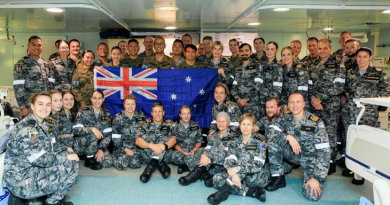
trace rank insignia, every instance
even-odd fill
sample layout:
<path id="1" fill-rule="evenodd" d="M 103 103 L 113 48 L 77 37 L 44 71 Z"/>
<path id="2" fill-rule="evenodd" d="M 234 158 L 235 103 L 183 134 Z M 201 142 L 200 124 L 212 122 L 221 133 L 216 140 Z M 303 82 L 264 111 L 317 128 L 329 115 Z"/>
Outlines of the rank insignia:
<path id="1" fill-rule="evenodd" d="M 308 118 L 311 120 L 315 122 L 316 122 L 320 119 L 316 116 L 312 115 Z"/>

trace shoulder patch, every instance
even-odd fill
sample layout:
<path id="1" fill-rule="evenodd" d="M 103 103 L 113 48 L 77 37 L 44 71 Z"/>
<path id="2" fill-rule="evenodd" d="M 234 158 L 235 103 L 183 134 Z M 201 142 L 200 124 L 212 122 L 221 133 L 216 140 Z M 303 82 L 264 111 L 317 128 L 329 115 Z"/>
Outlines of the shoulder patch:
<path id="1" fill-rule="evenodd" d="M 231 102 L 230 101 L 226 101 L 226 105 L 229 105 Z"/>
<path id="2" fill-rule="evenodd" d="M 259 140 L 262 141 L 264 141 L 265 140 L 263 136 L 256 134 L 254 137 Z"/>
<path id="3" fill-rule="evenodd" d="M 281 65 L 282 64 L 281 61 L 277 61 L 277 64 Z"/>
<path id="4" fill-rule="evenodd" d="M 89 108 L 88 106 L 83 109 L 84 110 L 90 110 L 90 106 Z"/>
<path id="5" fill-rule="evenodd" d="M 230 134 L 235 135 L 237 134 L 233 131 L 230 131 Z"/>
<path id="6" fill-rule="evenodd" d="M 121 115 L 121 113 L 117 113 L 115 116 L 117 117 Z"/>
<path id="7" fill-rule="evenodd" d="M 375 68 L 375 70 L 379 72 L 383 71 L 383 70 L 379 68 Z"/>
<path id="8" fill-rule="evenodd" d="M 311 116 L 310 114 L 309 119 L 315 122 L 317 122 L 319 119 L 319 117 L 312 115 Z"/>
<path id="9" fill-rule="evenodd" d="M 337 57 L 336 58 L 337 61 L 341 61 L 341 58 Z"/>
<path id="10" fill-rule="evenodd" d="M 297 68 L 301 68 L 302 66 L 302 64 L 299 64 L 295 67 Z"/>
<path id="11" fill-rule="evenodd" d="M 148 123 L 149 123 L 153 120 L 149 119 L 144 120 Z"/>
<path id="12" fill-rule="evenodd" d="M 171 119 L 165 119 L 165 121 L 163 122 L 170 123 L 173 121 Z"/>
<path id="13" fill-rule="evenodd" d="M 282 113 L 287 114 L 291 114 L 292 112 L 288 110 L 286 110 Z"/>
<path id="14" fill-rule="evenodd" d="M 46 122 L 50 123 L 49 124 L 54 126 L 55 124 L 55 120 L 53 118 L 49 117 L 47 117 L 46 120 Z"/>

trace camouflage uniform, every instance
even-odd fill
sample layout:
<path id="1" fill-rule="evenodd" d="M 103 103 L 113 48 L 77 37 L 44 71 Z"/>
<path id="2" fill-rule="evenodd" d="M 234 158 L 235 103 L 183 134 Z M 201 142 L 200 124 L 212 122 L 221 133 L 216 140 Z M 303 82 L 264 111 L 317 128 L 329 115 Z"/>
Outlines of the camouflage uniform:
<path id="1" fill-rule="evenodd" d="M 143 58 L 139 56 L 135 59 L 130 59 L 132 58 L 128 57 L 121 59 L 120 63 L 121 67 L 139 68 L 142 68 L 143 60 Z"/>
<path id="2" fill-rule="evenodd" d="M 176 145 L 178 145 L 186 152 L 190 152 L 194 148 L 197 143 L 203 143 L 203 140 L 201 132 L 201 128 L 200 128 L 198 123 L 191 120 L 188 126 L 183 125 L 181 121 L 177 123 L 172 132 L 172 136 L 176 137 Z M 190 155 L 185 156 L 182 152 L 175 150 L 169 153 L 169 156 L 167 156 L 167 160 L 171 163 L 179 165 L 181 165 L 185 164 L 185 158 Z"/>
<path id="3" fill-rule="evenodd" d="M 334 58 L 338 58 L 342 59 L 345 54 L 343 49 L 342 48 L 338 50 L 333 53 L 332 53 L 331 57 Z"/>
<path id="4" fill-rule="evenodd" d="M 265 64 L 265 66 L 263 66 L 263 85 L 261 90 L 260 91 L 261 95 L 260 96 L 260 105 L 264 110 L 266 100 L 270 97 L 277 97 L 280 99 L 281 97 L 283 85 L 283 70 L 280 61 L 275 60 L 274 58 L 273 62 Z"/>
<path id="5" fill-rule="evenodd" d="M 152 56 L 156 55 L 155 54 L 155 52 L 154 52 L 150 55 L 146 55 L 145 51 L 141 53 L 138 55 L 139 58 L 144 59 L 147 57 Z"/>
<path id="6" fill-rule="evenodd" d="M 309 76 L 307 70 L 304 66 L 304 64 L 299 64 L 293 63 L 289 71 L 286 65 L 283 66 L 283 83 L 281 99 L 282 105 L 287 105 L 288 103 L 288 99 L 291 94 L 295 92 L 298 92 L 302 94 L 304 98 L 305 102 L 305 108 L 309 109 L 310 107 L 310 103 L 308 99 L 308 93 L 309 87 L 308 89 Z"/>
<path id="7" fill-rule="evenodd" d="M 112 131 L 111 124 L 111 119 L 109 111 L 107 109 L 101 108 L 100 114 L 96 115 L 95 114 L 93 109 L 90 105 L 82 110 L 80 110 L 77 116 L 73 127 L 73 131 L 75 136 L 74 146 L 74 150 L 79 156 L 85 154 L 89 159 L 90 155 L 94 157 L 98 150 L 102 150 L 104 153 L 104 159 L 100 162 L 106 169 L 112 165 L 112 158 L 108 150 L 108 147 L 111 140 L 111 135 Z M 98 140 L 92 130 L 94 127 L 100 131 L 103 135 L 102 139 Z"/>
<path id="8" fill-rule="evenodd" d="M 41 125 L 34 115 L 30 114 L 16 125 L 16 127 L 12 130 L 8 141 L 5 159 L 4 172 L 4 179 L 6 187 L 17 197 L 25 199 L 32 199 L 47 195 L 46 202 L 53 205 L 63 199 L 70 190 L 75 181 L 78 174 L 78 165 L 77 161 L 70 161 L 67 157 L 68 152 L 66 147 L 62 146 L 55 141 L 55 137 L 51 131 L 51 126 L 44 121 Z"/>
<path id="9" fill-rule="evenodd" d="M 182 63 L 185 62 L 185 57 L 182 57 L 178 60 L 180 61 L 175 62 L 176 66 L 176 67 Z"/>
<path id="10" fill-rule="evenodd" d="M 209 55 L 203 54 L 201 55 L 197 57 L 196 56 L 196 61 L 201 62 L 199 63 L 205 64 L 205 62 L 209 61 L 211 59 L 212 61 L 212 55 Z"/>
<path id="11" fill-rule="evenodd" d="M 210 163 L 206 168 L 211 176 L 215 174 L 226 171 L 223 165 L 228 149 L 228 148 L 233 141 L 237 134 L 229 129 L 221 138 L 219 130 L 215 133 L 208 139 L 207 146 L 201 148 L 193 155 L 187 155 L 184 159 L 186 165 L 192 170 L 198 166 L 202 154 L 205 154 L 211 161 L 211 165 Z"/>
<path id="12" fill-rule="evenodd" d="M 306 56 L 302 59 L 301 60 L 302 63 L 305 64 L 305 68 L 306 68 L 308 72 L 310 69 L 312 64 L 316 64 L 320 63 L 320 59 L 321 60 L 319 55 L 316 55 L 318 56 L 313 58 L 311 57 L 309 56 L 311 55 L 308 55 Z"/>
<path id="13" fill-rule="evenodd" d="M 271 132 L 272 139 L 268 144 L 268 151 L 269 155 L 270 169 L 272 176 L 281 176 L 284 174 L 283 165 L 283 158 L 291 162 L 301 165 L 304 174 L 303 187 L 303 194 L 305 198 L 312 200 L 320 200 L 314 195 L 310 198 L 310 186 L 306 190 L 304 187 L 307 182 L 312 178 L 314 178 L 320 182 L 320 187 L 323 193 L 324 184 L 327 176 L 330 163 L 330 155 L 329 142 L 323 121 L 317 117 L 306 111 L 305 110 L 303 117 L 300 122 L 295 121 L 295 120 L 291 114 L 285 114 L 285 118 L 279 123 L 273 126 Z M 301 148 L 301 153 L 298 155 L 294 154 L 289 143 L 286 139 L 287 135 L 292 135 L 298 142 Z"/>
<path id="14" fill-rule="evenodd" d="M 241 65 L 236 68 L 235 77 L 233 83 L 232 90 L 232 94 L 236 102 L 239 99 L 247 99 L 248 106 L 241 107 L 241 113 L 251 113 L 255 115 L 257 120 L 258 119 L 265 114 L 264 107 L 260 107 L 260 91 L 263 85 L 263 72 L 262 67 L 257 60 L 252 60 L 246 65 Z"/>
<path id="15" fill-rule="evenodd" d="M 138 130 L 141 125 L 145 126 L 145 117 L 143 112 L 135 110 L 134 115 L 131 117 L 126 116 L 126 111 L 122 111 L 121 113 L 118 113 L 113 121 L 112 126 L 113 130 L 112 134 L 112 138 L 115 147 L 113 153 L 113 163 L 114 167 L 120 170 L 126 170 L 127 167 L 134 168 L 138 168 L 142 166 L 143 162 L 140 149 L 135 145 L 135 140 L 137 136 Z M 126 148 L 131 150 L 134 154 L 131 156 L 126 155 L 125 150 Z"/>
<path id="16" fill-rule="evenodd" d="M 94 90 L 94 65 L 93 65 L 89 68 L 83 68 L 83 63 L 79 63 L 81 64 L 78 64 L 76 69 L 73 74 L 72 79 L 72 91 L 74 94 L 78 109 L 83 102 L 87 105 L 91 105 L 91 101 L 90 100 L 92 93 Z"/>
<path id="17" fill-rule="evenodd" d="M 51 60 L 56 58 L 60 55 L 58 54 L 60 53 L 56 52 L 52 54 L 51 54 L 48 59 L 49 59 L 50 62 Z"/>
<path id="18" fill-rule="evenodd" d="M 265 146 L 265 139 L 262 135 L 258 133 L 253 133 L 249 140 L 245 145 L 242 141 L 242 136 L 237 137 L 231 145 L 224 161 L 224 166 L 227 170 L 230 168 L 239 167 L 240 171 L 237 173 L 240 178 L 242 182 L 242 186 L 240 190 L 237 186 L 232 185 L 233 187 L 232 194 L 241 195 L 245 195 L 249 188 L 257 188 L 259 187 L 264 188 L 267 184 L 268 179 L 269 175 L 269 170 L 267 165 L 265 165 L 265 150 L 261 152 L 261 145 Z M 231 177 L 228 176 L 227 172 L 215 174 L 213 178 L 213 183 L 216 187 L 221 188 L 227 181 L 231 181 Z"/>
<path id="19" fill-rule="evenodd" d="M 256 126 L 258 126 L 262 134 L 264 130 L 264 134 L 265 140 L 267 142 L 271 140 L 273 140 L 269 138 L 273 136 L 270 135 L 272 128 L 273 130 L 272 126 L 276 124 L 280 123 L 281 119 L 282 121 L 284 117 L 284 114 L 280 112 L 280 113 L 277 114 L 273 120 L 269 118 L 266 115 L 261 118 L 261 119 L 256 122 Z"/>
<path id="20" fill-rule="evenodd" d="M 50 66 L 50 70 L 54 71 L 55 85 L 54 89 L 56 89 L 62 92 L 63 91 L 69 91 L 71 90 L 72 78 L 73 73 L 76 68 L 76 64 L 72 59 L 68 58 L 67 62 L 67 66 L 63 61 L 59 56 L 57 58 L 51 59 L 49 64 Z"/>
<path id="21" fill-rule="evenodd" d="M 229 128 L 233 131 L 235 131 L 239 126 L 239 122 L 238 124 L 239 119 L 241 116 L 241 110 L 238 105 L 234 102 L 233 102 L 225 100 L 219 105 L 217 102 L 213 105 L 212 112 L 213 121 L 211 123 L 209 128 L 211 133 L 211 131 L 217 131 L 217 116 L 219 112 L 225 112 L 229 114 L 230 120 L 230 124 Z"/>
<path id="22" fill-rule="evenodd" d="M 61 144 L 66 145 L 64 146 L 72 148 L 74 143 L 73 132 L 73 126 L 72 117 L 73 117 L 71 113 L 69 113 L 69 116 L 66 114 L 64 109 L 63 109 L 58 113 L 59 119 L 58 123 L 57 121 L 58 127 L 57 125 L 58 129 L 57 141 Z"/>
<path id="23" fill-rule="evenodd" d="M 196 62 L 192 65 L 188 65 L 186 61 L 183 62 L 176 67 L 178 69 L 184 69 L 199 68 L 204 68 L 203 64 L 197 61 L 194 61 Z"/>
<path id="24" fill-rule="evenodd" d="M 21 109 L 25 108 L 29 108 L 30 104 L 28 98 L 34 93 L 39 91 L 44 92 L 48 91 L 54 88 L 55 81 L 53 73 L 49 68 L 49 66 L 46 61 L 41 58 L 35 60 L 31 55 L 27 55 L 21 59 L 15 64 L 13 74 L 14 81 L 13 82 L 13 87 L 16 99 L 18 104 Z"/>
<path id="25" fill-rule="evenodd" d="M 172 69 L 176 67 L 176 62 L 170 57 L 166 55 L 165 54 L 163 58 L 161 61 L 157 61 L 157 60 L 154 54 L 153 56 L 145 57 L 143 63 L 142 68 L 150 68 L 167 69 Z"/>
<path id="26" fill-rule="evenodd" d="M 344 91 L 344 87 L 346 75 L 346 72 L 342 64 L 340 64 L 340 59 L 335 59 L 329 58 L 327 62 L 323 64 L 318 64 L 317 69 L 319 74 L 317 79 L 313 79 L 313 88 L 311 98 L 320 98 L 322 105 L 324 109 L 320 111 L 313 109 L 313 113 L 321 118 L 325 123 L 331 149 L 331 159 L 333 162 L 337 154 L 337 128 L 340 117 L 341 111 L 341 103 L 340 96 Z"/>
<path id="27" fill-rule="evenodd" d="M 249 57 L 252 59 L 254 59 L 260 62 L 260 64 L 264 67 L 267 63 L 268 65 L 268 60 L 266 56 L 265 51 L 263 51 L 263 55 L 260 57 L 256 54 L 258 53 L 254 53 Z"/>
<path id="28" fill-rule="evenodd" d="M 390 96 L 390 92 L 389 81 L 387 76 L 385 72 L 381 69 L 369 66 L 364 74 L 360 74 L 359 68 L 357 67 L 347 70 L 347 76 L 346 80 L 345 89 L 348 94 L 347 100 L 342 110 L 342 117 L 346 132 L 348 131 L 348 127 L 352 124 L 356 124 L 357 117 L 361 109 L 355 106 L 357 105 L 353 102 L 353 99 L 366 98 L 376 98 L 386 96 Z M 377 120 L 379 116 L 378 110 L 378 106 L 369 104 L 365 104 L 365 111 L 362 117 L 358 123 L 370 126 L 375 127 Z"/>
<path id="29" fill-rule="evenodd" d="M 220 75 L 218 75 L 218 82 L 225 83 L 228 87 L 230 91 L 231 89 L 231 87 L 234 80 L 234 69 L 231 63 L 224 58 L 221 58 L 220 62 L 217 63 L 219 64 L 214 64 L 213 59 L 212 57 L 205 61 L 204 62 L 204 67 L 207 68 L 217 68 L 217 69 L 221 68 L 224 70 L 226 77 L 227 78 L 224 78 Z"/>
<path id="30" fill-rule="evenodd" d="M 102 60 L 99 58 L 99 59 L 94 61 L 94 64 L 97 66 L 103 66 L 108 67 L 111 62 L 112 64 L 112 59 L 108 59 L 107 62 L 107 64 L 104 64 Z"/>
<path id="31" fill-rule="evenodd" d="M 229 62 L 230 60 L 230 62 L 234 68 L 237 66 L 241 65 L 242 61 L 242 60 L 239 54 L 238 54 L 234 57 L 230 57 Z"/>
<path id="32" fill-rule="evenodd" d="M 175 126 L 171 121 L 170 119 L 166 119 L 162 121 L 160 125 L 155 123 L 150 119 L 146 119 L 145 121 L 145 125 L 141 125 L 138 130 L 137 137 L 138 137 L 142 138 L 145 142 L 155 144 L 163 144 L 167 142 L 173 137 L 172 132 L 173 131 Z M 171 149 L 167 150 L 164 151 L 164 152 L 157 156 L 153 153 L 153 150 L 144 148 L 146 149 L 140 149 L 143 157 L 148 163 L 152 158 L 156 159 L 160 162 L 164 159 L 165 163 L 169 161 L 169 159 L 163 156 L 167 155 L 169 156 L 169 152 L 173 151 Z"/>

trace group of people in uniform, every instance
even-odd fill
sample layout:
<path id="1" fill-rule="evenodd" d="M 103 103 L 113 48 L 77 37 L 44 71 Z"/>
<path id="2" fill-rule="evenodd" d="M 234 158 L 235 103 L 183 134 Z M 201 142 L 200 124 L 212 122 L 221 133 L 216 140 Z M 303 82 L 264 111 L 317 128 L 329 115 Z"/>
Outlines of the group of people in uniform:
<path id="1" fill-rule="evenodd" d="M 95 53 L 86 49 L 80 57 L 80 42 L 75 39 L 69 41 L 59 40 L 56 45 L 57 51 L 48 63 L 41 58 L 42 40 L 39 36 L 31 36 L 28 41 L 28 54 L 16 63 L 14 69 L 14 92 L 23 117 L 10 134 L 5 162 L 5 185 L 12 192 L 9 204 L 74 204 L 64 200 L 65 195 L 69 192 L 78 174 L 78 160 L 85 160 L 84 166 L 96 170 L 113 166 L 119 170 L 134 169 L 147 165 L 139 179 L 144 183 L 148 183 L 156 167 L 165 179 L 172 173 L 169 164 L 178 165 L 178 174 L 190 172 L 179 178 L 179 184 L 186 186 L 203 179 L 205 186 L 218 188 L 216 192 L 207 198 L 209 204 L 219 204 L 233 194 L 252 197 L 262 202 L 266 201 L 266 191 L 273 191 L 286 186 L 285 175 L 298 165 L 302 167 L 303 176 L 302 195 L 309 200 L 320 200 L 327 176 L 336 171 L 337 143 L 345 143 L 345 138 L 338 138 L 337 131 L 340 123 L 347 132 L 349 124 L 355 124 L 360 109 L 353 104 L 353 99 L 365 97 L 385 97 L 390 95 L 389 80 L 384 71 L 371 65 L 372 53 L 371 49 L 359 46 L 359 42 L 351 37 L 351 33 L 343 32 L 340 36 L 341 49 L 332 54 L 332 42 L 328 39 L 307 38 L 309 55 L 300 60 L 298 56 L 302 48 L 300 41 L 295 40 L 281 50 L 281 60 L 277 60 L 278 44 L 272 40 L 266 44 L 261 36 L 253 40 L 254 53 L 250 44 L 231 39 L 228 46 L 233 55 L 228 59 L 222 56 L 223 44 L 206 35 L 198 47 L 202 49 L 200 54 L 188 34 L 173 43 L 173 57 L 163 54 L 166 46 L 164 38 L 147 36 L 144 40 L 145 51 L 139 54 L 139 44 L 137 40 L 122 41 L 111 49 L 111 59 L 108 58 L 109 49 L 106 43 L 99 44 L 97 50 L 99 59 L 95 61 Z M 159 102 L 153 104 L 151 113 L 152 119 L 146 119 L 142 111 L 136 110 L 137 99 L 132 93 L 124 98 L 124 110 L 112 118 L 108 110 L 104 108 L 104 93 L 93 88 L 93 66 L 136 67 L 166 69 L 213 68 L 218 70 L 218 83 L 214 90 L 215 104 L 212 109 L 212 121 L 207 131 L 207 138 L 202 138 L 202 129 L 197 122 L 191 120 L 191 108 L 184 104 L 178 113 L 180 119 L 177 123 L 164 118 L 164 105 Z M 378 106 L 368 105 L 359 123 L 374 126 L 378 117 Z M 363 184 L 354 179 L 353 184 Z"/>

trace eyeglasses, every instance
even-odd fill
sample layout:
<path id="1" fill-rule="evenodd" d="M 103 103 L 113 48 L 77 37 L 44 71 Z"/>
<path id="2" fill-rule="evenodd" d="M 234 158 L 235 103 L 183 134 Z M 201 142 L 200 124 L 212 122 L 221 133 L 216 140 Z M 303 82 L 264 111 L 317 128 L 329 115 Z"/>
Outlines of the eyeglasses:
<path id="1" fill-rule="evenodd" d="M 164 43 L 154 43 L 156 47 L 157 46 L 164 46 L 166 44 Z"/>
<path id="2" fill-rule="evenodd" d="M 69 50 L 69 47 L 61 47 L 58 49 L 63 50 Z"/>

